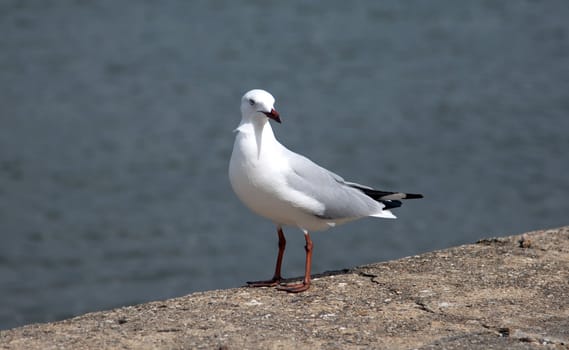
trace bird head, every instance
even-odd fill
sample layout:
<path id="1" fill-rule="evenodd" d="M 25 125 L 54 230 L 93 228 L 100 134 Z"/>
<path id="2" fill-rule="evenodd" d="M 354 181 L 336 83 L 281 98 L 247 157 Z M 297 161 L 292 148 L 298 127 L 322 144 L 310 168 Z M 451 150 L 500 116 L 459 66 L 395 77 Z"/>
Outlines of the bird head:
<path id="1" fill-rule="evenodd" d="M 279 113 L 274 108 L 275 99 L 270 93 L 264 90 L 255 89 L 249 91 L 243 95 L 241 102 L 241 110 L 243 118 L 269 118 L 281 124 Z"/>

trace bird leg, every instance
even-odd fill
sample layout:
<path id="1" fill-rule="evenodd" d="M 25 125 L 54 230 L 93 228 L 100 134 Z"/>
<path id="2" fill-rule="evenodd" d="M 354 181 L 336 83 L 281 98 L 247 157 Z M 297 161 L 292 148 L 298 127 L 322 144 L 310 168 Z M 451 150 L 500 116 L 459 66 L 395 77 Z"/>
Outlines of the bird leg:
<path id="1" fill-rule="evenodd" d="M 281 269 L 282 261 L 284 254 L 286 243 L 285 237 L 281 227 L 280 226 L 277 228 L 278 238 L 278 249 L 279 247 L 276 265 L 274 274 L 271 280 L 259 281 L 246 282 L 251 287 L 267 287 L 274 286 L 280 283 L 282 279 L 281 274 Z"/>
<path id="2" fill-rule="evenodd" d="M 305 248 L 306 254 L 305 271 L 305 275 L 302 283 L 294 284 L 289 284 L 276 287 L 278 290 L 285 291 L 291 293 L 297 293 L 305 291 L 309 289 L 311 282 L 311 275 L 310 277 L 311 268 L 312 252 L 313 244 L 309 234 L 306 230 L 304 233 L 306 242 Z"/>

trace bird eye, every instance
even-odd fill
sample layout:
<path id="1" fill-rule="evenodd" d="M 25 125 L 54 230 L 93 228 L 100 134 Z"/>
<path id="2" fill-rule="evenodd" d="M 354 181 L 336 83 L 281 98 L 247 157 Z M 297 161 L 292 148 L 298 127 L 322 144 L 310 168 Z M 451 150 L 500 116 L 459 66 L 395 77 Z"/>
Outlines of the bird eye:
<path id="1" fill-rule="evenodd" d="M 248 101 L 251 106 L 255 105 L 255 101 L 253 99 L 249 99 Z"/>

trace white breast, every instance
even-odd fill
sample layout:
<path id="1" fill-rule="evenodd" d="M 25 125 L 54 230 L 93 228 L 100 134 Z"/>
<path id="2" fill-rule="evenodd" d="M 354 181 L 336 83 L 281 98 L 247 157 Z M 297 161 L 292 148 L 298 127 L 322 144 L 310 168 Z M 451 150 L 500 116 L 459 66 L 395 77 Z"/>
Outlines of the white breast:
<path id="1" fill-rule="evenodd" d="M 329 227 L 327 223 L 313 214 L 323 209 L 322 204 L 300 192 L 294 190 L 287 186 L 285 174 L 290 168 L 286 158 L 282 156 L 284 147 L 278 143 L 272 134 L 272 129 L 269 134 L 258 137 L 250 130 L 240 130 L 236 137 L 229 168 L 229 177 L 233 189 L 242 202 L 254 212 L 275 222 L 282 225 L 291 225 L 310 230 L 321 230 Z"/>

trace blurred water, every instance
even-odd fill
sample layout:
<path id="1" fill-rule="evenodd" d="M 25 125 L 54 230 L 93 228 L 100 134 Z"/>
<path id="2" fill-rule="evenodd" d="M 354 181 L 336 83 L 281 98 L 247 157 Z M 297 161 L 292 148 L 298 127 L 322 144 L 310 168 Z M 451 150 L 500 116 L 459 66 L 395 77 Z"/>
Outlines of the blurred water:
<path id="1" fill-rule="evenodd" d="M 34 322 L 54 320 L 100 309 L 187 294 L 194 291 L 243 285 L 243 281 L 271 276 L 276 252 L 276 234 L 270 222 L 250 214 L 232 193 L 226 175 L 242 93 L 252 88 L 264 88 L 274 93 L 284 124 L 273 126 L 279 140 L 351 180 L 383 188 L 425 193 L 427 199 L 407 203 L 398 212 L 399 220 L 364 220 L 313 235 L 315 246 L 313 273 L 379 261 L 469 242 L 484 236 L 501 235 L 568 224 L 569 160 L 569 4 L 565 1 L 470 2 L 360 2 L 168 1 L 105 1 L 2 1 L 0 9 L 0 329 Z M 304 261 L 303 238 L 299 231 L 288 229 L 284 271 L 287 276 L 302 275 Z"/>

